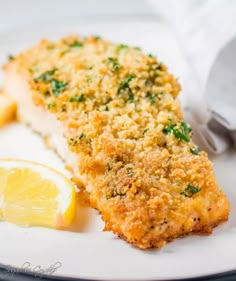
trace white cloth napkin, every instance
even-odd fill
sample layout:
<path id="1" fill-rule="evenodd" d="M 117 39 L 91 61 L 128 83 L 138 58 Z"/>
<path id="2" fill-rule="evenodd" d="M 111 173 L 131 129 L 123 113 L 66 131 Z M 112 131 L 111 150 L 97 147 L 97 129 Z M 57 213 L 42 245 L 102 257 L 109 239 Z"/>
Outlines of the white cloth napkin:
<path id="1" fill-rule="evenodd" d="M 156 11 L 166 19 L 175 33 L 189 65 L 189 70 L 196 81 L 192 89 L 188 94 L 188 99 L 185 118 L 190 121 L 195 132 L 202 141 L 204 148 L 211 152 L 218 154 L 223 152 L 234 144 L 236 148 L 236 1 L 232 0 L 170 0 L 162 1 L 150 0 Z M 186 81 L 186 83 L 190 83 L 194 81 Z"/>

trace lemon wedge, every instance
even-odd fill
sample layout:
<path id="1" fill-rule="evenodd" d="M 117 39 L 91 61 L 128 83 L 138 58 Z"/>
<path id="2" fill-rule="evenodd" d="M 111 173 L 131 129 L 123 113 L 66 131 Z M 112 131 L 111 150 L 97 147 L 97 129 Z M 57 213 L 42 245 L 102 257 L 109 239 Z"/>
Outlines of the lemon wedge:
<path id="1" fill-rule="evenodd" d="M 75 188 L 71 181 L 67 179 L 64 175 L 51 168 L 44 165 L 28 161 L 11 159 L 0 159 L 0 220 L 11 222 L 23 226 L 42 226 L 54 228 L 63 228 L 70 225 L 75 215 Z"/>

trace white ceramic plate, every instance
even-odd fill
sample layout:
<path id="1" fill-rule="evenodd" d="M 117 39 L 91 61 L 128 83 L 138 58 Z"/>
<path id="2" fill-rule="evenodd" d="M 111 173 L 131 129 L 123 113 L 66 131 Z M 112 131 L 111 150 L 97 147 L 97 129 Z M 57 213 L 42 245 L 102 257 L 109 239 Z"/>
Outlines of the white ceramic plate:
<path id="1" fill-rule="evenodd" d="M 100 280 L 163 280 L 195 277 L 228 271 L 236 268 L 236 175 L 235 171 L 236 161 L 236 152 L 234 151 L 213 159 L 218 180 L 226 193 L 231 203 L 231 214 L 228 222 L 216 228 L 212 236 L 199 236 L 195 235 L 175 240 L 160 250 L 143 251 L 135 248 L 108 232 L 102 232 L 103 223 L 96 211 L 88 209 L 81 210 L 80 217 L 84 218 L 77 232 L 59 231 L 39 227 L 23 228 L 4 222 L 0 222 L 0 264 L 13 266 L 20 271 L 26 268 L 35 275 L 41 274 L 52 274 L 62 277 L 69 277 Z M 0 37 L 0 57 L 3 62 L 8 54 L 17 52 L 35 43 L 42 37 L 48 37 L 53 38 L 72 33 L 97 34 L 112 40 L 140 46 L 146 51 L 155 53 L 170 66 L 171 71 L 182 77 L 182 82 L 186 81 L 186 75 L 187 65 L 179 50 L 175 40 L 168 28 L 164 25 L 157 22 L 147 21 L 141 23 L 134 21 L 119 22 L 115 21 L 108 22 L 84 23 L 76 25 L 69 25 L 54 29 L 43 28 L 25 32 L 20 31 Z M 32 133 L 30 129 L 18 124 L 12 124 L 0 130 L 0 157 L 14 157 L 32 160 L 47 164 L 67 174 L 61 161 L 52 151 L 46 149 L 40 137 Z M 185 93 L 189 86 L 184 84 Z"/>

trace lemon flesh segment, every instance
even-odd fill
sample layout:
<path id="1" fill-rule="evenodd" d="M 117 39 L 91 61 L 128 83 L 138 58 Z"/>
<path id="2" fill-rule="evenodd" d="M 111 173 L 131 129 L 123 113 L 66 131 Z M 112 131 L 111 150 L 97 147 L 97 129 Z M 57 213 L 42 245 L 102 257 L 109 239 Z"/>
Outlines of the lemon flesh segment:
<path id="1" fill-rule="evenodd" d="M 0 160 L 0 219 L 20 225 L 25 226 L 42 226 L 56 228 L 62 228 L 69 225 L 72 221 L 75 213 L 75 190 L 73 184 L 61 174 L 51 168 L 31 162 L 26 161 L 4 160 Z"/>

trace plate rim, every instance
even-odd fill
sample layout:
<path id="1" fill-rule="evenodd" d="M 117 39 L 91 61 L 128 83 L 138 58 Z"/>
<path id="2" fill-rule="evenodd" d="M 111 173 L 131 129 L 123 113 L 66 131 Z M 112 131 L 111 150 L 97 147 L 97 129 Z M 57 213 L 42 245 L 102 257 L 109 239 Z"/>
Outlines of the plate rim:
<path id="1" fill-rule="evenodd" d="M 33 281 L 39 279 L 39 280 L 48 281 L 100 281 L 103 279 L 91 279 L 83 278 L 65 277 L 56 275 L 40 274 L 39 276 L 35 276 L 33 273 L 27 272 L 23 272 L 25 273 L 19 272 L 19 271 L 17 267 L 10 266 L 0 263 L 0 280 L 9 281 Z M 195 277 L 187 278 L 169 279 L 165 279 L 162 281 L 205 281 L 231 281 L 235 280 L 236 274 L 236 268 L 235 270 L 231 270 L 220 273 L 213 274 Z M 159 281 L 161 280 L 155 279 L 147 279 L 144 281 Z M 118 279 L 117 279 L 113 279 L 109 281 L 122 281 Z M 2 279 L 2 275 L 3 277 L 5 279 Z"/>

